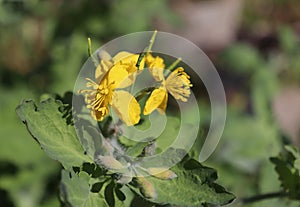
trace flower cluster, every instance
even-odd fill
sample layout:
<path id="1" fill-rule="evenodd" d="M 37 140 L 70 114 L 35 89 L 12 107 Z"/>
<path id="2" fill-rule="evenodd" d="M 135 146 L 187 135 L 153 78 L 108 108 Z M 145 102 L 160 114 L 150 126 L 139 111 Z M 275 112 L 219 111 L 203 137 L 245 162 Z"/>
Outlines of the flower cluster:
<path id="1" fill-rule="evenodd" d="M 85 93 L 85 100 L 93 118 L 98 121 L 102 121 L 109 113 L 111 107 L 126 125 L 131 126 L 136 124 L 139 122 L 141 113 L 141 107 L 136 98 L 132 94 L 125 90 L 128 86 L 132 86 L 140 72 L 145 69 L 149 70 L 153 77 L 157 82 L 156 86 L 147 91 L 145 95 L 149 95 L 149 96 L 143 109 L 143 115 L 150 115 L 154 110 L 158 110 L 162 115 L 166 110 L 168 99 L 168 94 L 170 94 L 176 99 L 185 102 L 190 95 L 190 87 L 192 86 L 189 75 L 185 73 L 183 68 L 179 67 L 172 69 L 167 69 L 163 59 L 158 56 L 154 57 L 150 51 L 139 54 L 134 54 L 127 52 L 120 52 L 113 57 L 105 53 L 100 54 L 101 60 L 95 71 L 95 81 L 87 78 L 87 83 L 86 85 L 88 89 L 80 90 L 80 93 Z"/>

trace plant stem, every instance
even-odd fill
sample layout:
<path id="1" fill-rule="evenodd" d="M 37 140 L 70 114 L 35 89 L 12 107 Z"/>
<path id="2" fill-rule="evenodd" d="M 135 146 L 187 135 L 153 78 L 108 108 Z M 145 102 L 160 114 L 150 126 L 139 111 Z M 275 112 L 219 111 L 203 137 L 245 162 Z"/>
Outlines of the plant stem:
<path id="1" fill-rule="evenodd" d="M 155 30 L 149 42 L 149 45 L 146 47 L 144 49 L 140 54 L 137 61 L 136 65 L 138 72 L 140 69 L 140 64 L 143 59 L 144 58 L 146 54 L 150 53 L 155 40 L 157 34 L 157 30 Z M 130 88 L 130 92 L 132 93 L 134 87 L 134 83 L 133 83 Z M 135 79 L 137 74 L 133 74 L 134 77 L 133 78 Z"/>
<path id="2" fill-rule="evenodd" d="M 151 52 L 153 44 L 155 40 L 157 34 L 157 30 L 155 30 L 149 42 L 149 44 L 148 48 L 147 53 Z"/>
<path id="3" fill-rule="evenodd" d="M 179 63 L 179 62 L 183 59 L 179 58 L 171 64 L 167 69 L 167 70 L 172 71 Z"/>
<path id="4" fill-rule="evenodd" d="M 274 192 L 263 194 L 252 196 L 253 197 L 243 198 L 242 197 L 241 202 L 245 204 L 256 202 L 267 199 L 278 198 L 284 197 L 288 196 L 288 194 L 284 192 L 280 191 L 278 192 Z"/>
<path id="5" fill-rule="evenodd" d="M 155 40 L 157 34 L 157 30 L 155 30 L 149 42 L 149 45 L 146 47 L 144 49 L 140 54 L 137 61 L 136 66 L 139 71 L 140 63 L 146 54 L 150 53 Z"/>

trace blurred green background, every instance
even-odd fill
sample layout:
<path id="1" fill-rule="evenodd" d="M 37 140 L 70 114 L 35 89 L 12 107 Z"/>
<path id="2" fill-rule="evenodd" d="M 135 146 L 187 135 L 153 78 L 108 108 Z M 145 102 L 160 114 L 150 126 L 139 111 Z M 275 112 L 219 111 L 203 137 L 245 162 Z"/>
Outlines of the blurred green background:
<path id="1" fill-rule="evenodd" d="M 35 0 L 0 0 L 0 143 L 0 206 L 9 207 L 59 206 L 58 189 L 60 174 L 60 165 L 47 157 L 30 136 L 25 127 L 15 114 L 15 108 L 23 98 L 38 98 L 42 93 L 50 92 L 62 95 L 66 91 L 72 91 L 75 80 L 80 69 L 87 57 L 87 37 L 91 37 L 95 48 L 116 37 L 132 32 L 157 29 L 178 34 L 194 42 L 209 56 L 220 74 L 225 88 L 228 104 L 227 122 L 223 136 L 216 151 L 211 158 L 204 163 L 217 169 L 219 173 L 219 182 L 241 198 L 263 193 L 278 191 L 280 187 L 274 167 L 268 160 L 270 156 L 278 154 L 284 143 L 291 143 L 300 146 L 300 34 L 300 2 L 296 0 L 155 0 L 148 1 L 136 0 L 101 0 L 97 1 L 73 0 L 64 1 L 60 0 L 45 1 Z M 209 123 L 209 105 L 205 91 L 201 84 L 194 83 L 194 90 L 203 91 L 203 96 L 199 96 L 201 119 L 205 123 Z M 246 206 L 299 206 L 298 203 L 282 199 L 274 199 Z M 193 156 L 197 157 L 197 149 Z M 236 201 L 232 206 L 239 205 Z"/>

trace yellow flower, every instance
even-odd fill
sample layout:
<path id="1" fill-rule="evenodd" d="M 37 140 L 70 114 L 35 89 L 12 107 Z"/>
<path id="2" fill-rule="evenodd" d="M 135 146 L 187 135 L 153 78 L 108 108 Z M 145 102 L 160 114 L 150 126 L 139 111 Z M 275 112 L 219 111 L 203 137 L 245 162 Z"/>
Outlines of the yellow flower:
<path id="1" fill-rule="evenodd" d="M 190 94 L 190 88 L 192 85 L 190 81 L 190 77 L 185 73 L 183 68 L 179 67 L 170 73 L 166 79 L 164 77 L 164 65 L 161 58 L 146 57 L 146 62 L 149 68 L 149 70 L 155 79 L 161 83 L 160 87 L 153 90 L 150 96 L 146 102 L 143 114 L 147 115 L 151 113 L 156 109 L 161 113 L 164 114 L 166 109 L 168 98 L 168 92 L 176 99 L 181 101 L 186 102 Z"/>
<path id="2" fill-rule="evenodd" d="M 131 94 L 126 91 L 122 90 L 117 90 L 129 86 L 133 83 L 134 79 L 134 73 L 139 69 L 135 66 L 138 58 L 138 55 L 125 52 L 119 52 L 116 56 L 112 58 L 102 59 L 95 72 L 95 78 L 98 83 L 95 82 L 90 79 L 88 79 L 86 86 L 92 89 L 82 90 L 81 89 L 80 93 L 86 93 L 85 99 L 87 104 L 87 107 L 91 109 L 91 114 L 94 119 L 99 121 L 103 120 L 105 116 L 109 114 L 109 106 L 111 106 L 123 122 L 129 126 L 133 125 L 139 122 L 140 118 L 140 106 L 136 100 Z"/>
<path id="3" fill-rule="evenodd" d="M 178 99 L 184 102 L 187 102 L 187 98 L 188 98 L 191 92 L 190 91 L 190 87 L 192 87 L 192 85 L 190 81 L 190 76 L 185 73 L 183 68 L 181 67 L 179 67 L 176 69 L 169 75 L 164 83 L 165 87 L 170 94 L 176 99 Z"/>
<path id="4" fill-rule="evenodd" d="M 154 77 L 156 81 L 160 81 L 163 80 L 163 71 L 165 67 L 164 60 L 158 56 L 157 56 L 154 58 L 151 54 L 147 54 L 145 60 L 148 67 L 148 69 L 151 73 L 153 77 Z"/>
<path id="5" fill-rule="evenodd" d="M 106 52 L 101 50 L 100 55 L 101 60 L 100 62 L 96 69 L 95 74 L 95 79 L 99 82 L 102 78 L 112 66 L 117 65 L 122 65 L 122 66 L 128 73 L 132 74 L 138 70 L 136 66 L 137 61 L 139 57 L 139 54 L 134 54 L 127 52 L 123 51 L 116 54 L 113 58 Z M 140 68 L 138 69 L 143 69 L 145 61 L 143 59 L 140 64 Z M 133 82 L 132 76 L 128 77 L 132 79 Z"/>

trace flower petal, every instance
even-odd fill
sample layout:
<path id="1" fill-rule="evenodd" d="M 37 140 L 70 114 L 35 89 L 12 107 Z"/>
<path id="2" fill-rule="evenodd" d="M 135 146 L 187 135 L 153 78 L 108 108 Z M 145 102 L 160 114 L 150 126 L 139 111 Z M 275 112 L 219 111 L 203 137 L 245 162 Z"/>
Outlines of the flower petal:
<path id="1" fill-rule="evenodd" d="M 151 113 L 156 109 L 160 109 L 159 111 L 160 113 L 164 113 L 166 109 L 166 107 L 168 96 L 166 89 L 162 87 L 159 88 L 154 90 L 153 90 L 150 96 L 146 102 L 146 104 L 144 108 L 144 115 L 147 115 Z"/>
<path id="2" fill-rule="evenodd" d="M 136 72 L 138 68 L 136 66 L 139 56 L 139 54 L 135 54 L 123 51 L 124 52 L 120 52 L 115 56 L 114 56 L 113 60 L 115 64 L 118 64 L 126 66 L 126 70 L 130 73 Z M 143 58 L 140 63 L 139 69 L 143 69 L 144 67 L 145 62 L 144 58 Z"/>
<path id="3" fill-rule="evenodd" d="M 118 53 L 113 57 L 113 59 L 114 63 L 118 62 L 123 59 L 128 58 L 133 55 L 135 54 L 126 51 L 122 51 Z"/>
<path id="4" fill-rule="evenodd" d="M 114 83 L 117 89 L 118 88 L 124 88 L 132 84 L 134 82 L 130 79 L 129 74 L 125 68 L 121 65 L 115 65 L 109 70 L 108 75 L 108 82 L 110 83 Z"/>
<path id="5" fill-rule="evenodd" d="M 159 106 L 157 108 L 158 112 L 163 115 L 165 114 L 166 109 L 168 100 L 168 96 L 167 91 L 163 100 Z"/>
<path id="6" fill-rule="evenodd" d="M 127 125 L 130 126 L 138 123 L 140 119 L 140 115 L 141 111 L 139 103 L 136 100 L 131 94 L 126 91 L 119 90 L 114 92 L 114 96 L 112 102 L 112 106 L 114 110 L 118 115 L 123 122 Z"/>
<path id="7" fill-rule="evenodd" d="M 148 69 L 156 81 L 162 81 L 164 80 L 164 76 L 163 74 L 165 66 L 164 61 L 163 59 L 158 56 L 155 57 L 155 58 L 150 54 L 149 53 L 146 57 L 146 63 L 148 67 Z"/>

